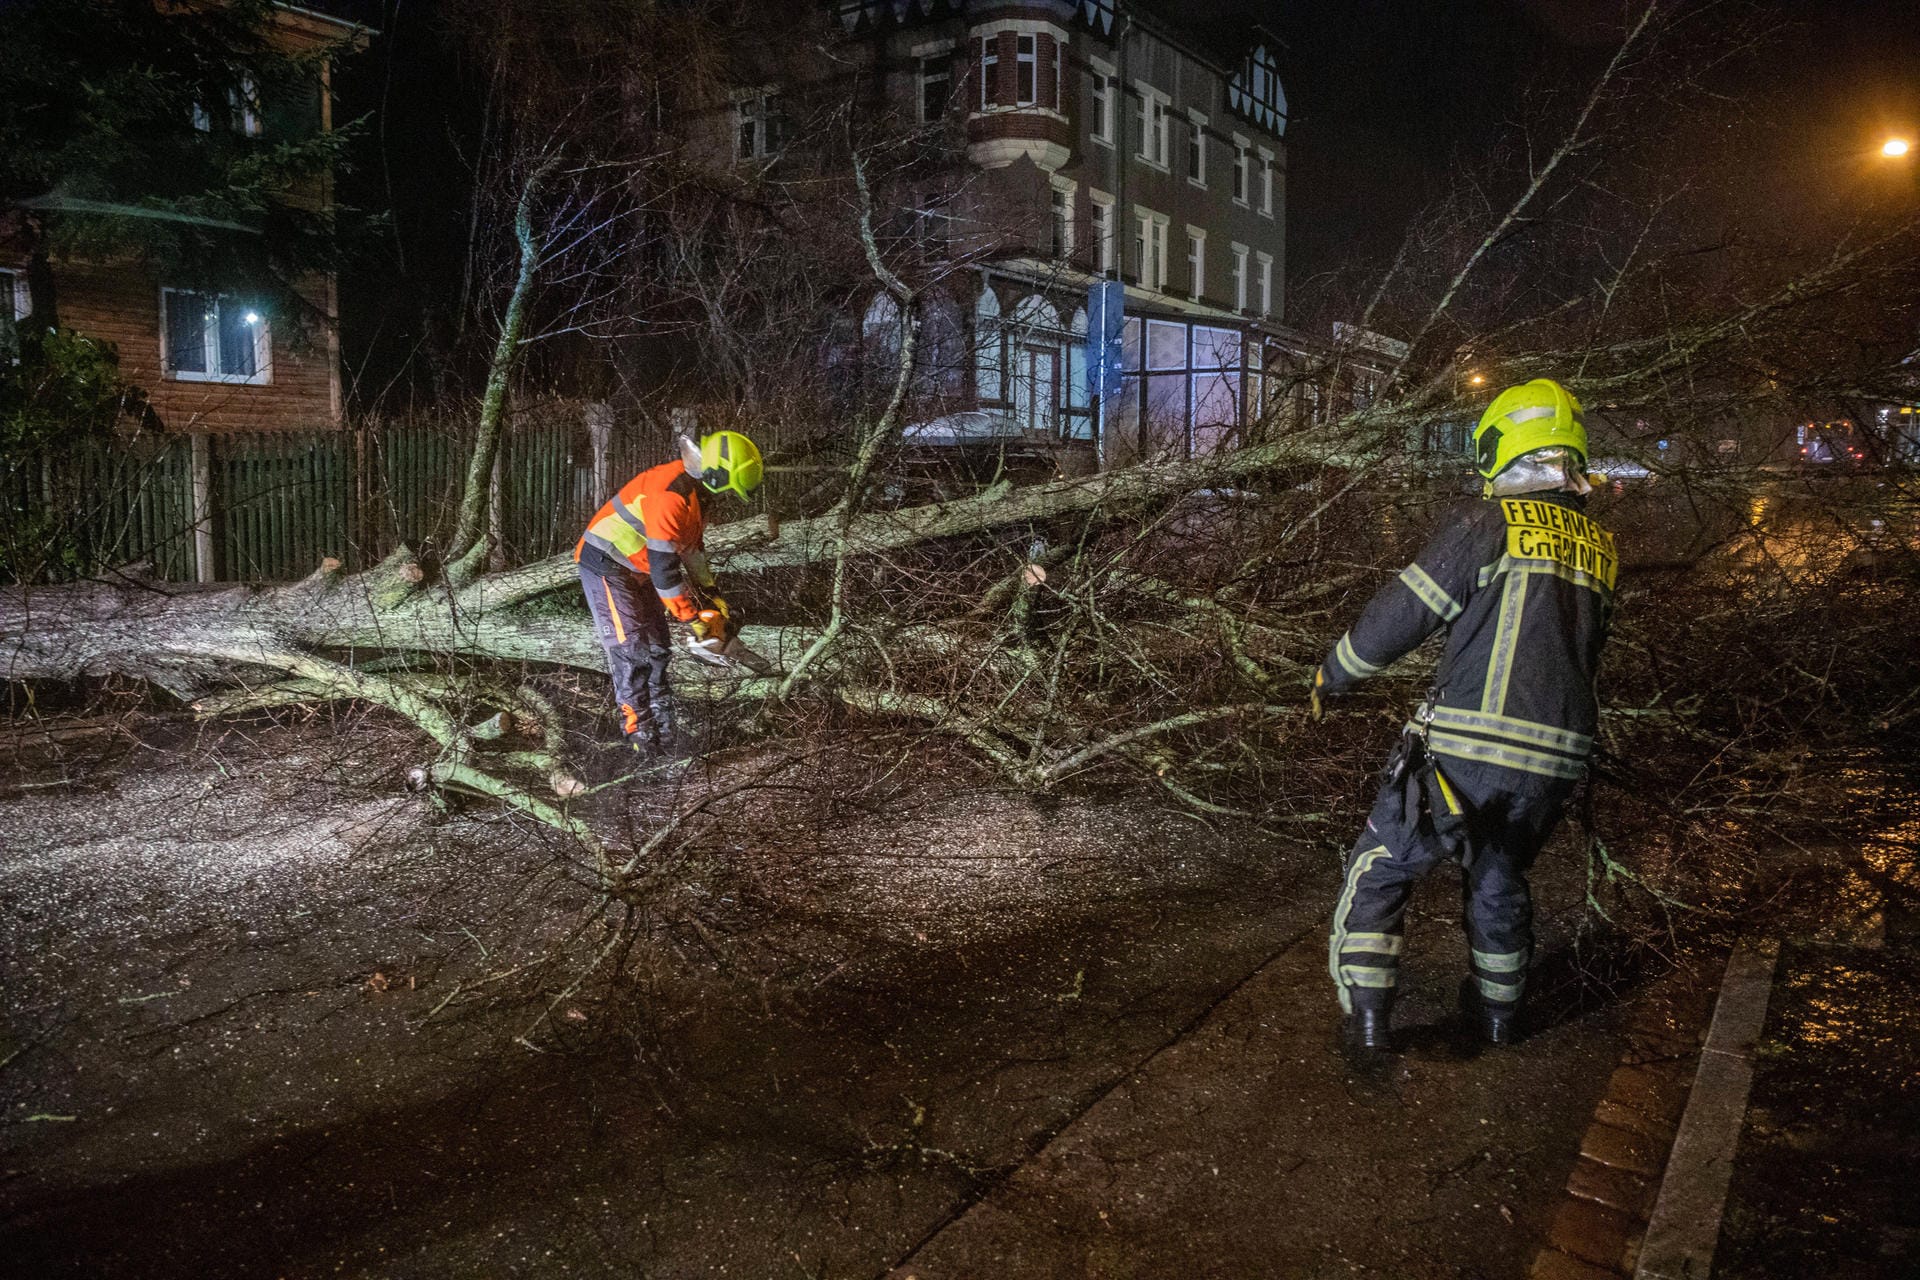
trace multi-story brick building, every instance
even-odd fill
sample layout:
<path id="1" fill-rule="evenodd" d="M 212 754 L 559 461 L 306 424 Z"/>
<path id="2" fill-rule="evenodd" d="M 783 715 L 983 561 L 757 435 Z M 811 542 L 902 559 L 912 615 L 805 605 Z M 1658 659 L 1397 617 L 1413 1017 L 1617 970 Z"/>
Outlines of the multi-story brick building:
<path id="1" fill-rule="evenodd" d="M 1323 346 L 1283 327 L 1287 108 L 1273 35 L 1249 26 L 1231 51 L 1177 24 L 1167 8 L 1113 0 L 834 0 L 845 64 L 867 73 L 895 114 L 950 143 L 951 164 L 906 202 L 929 228 L 923 237 L 968 269 L 927 305 L 937 314 L 932 335 L 962 335 L 966 367 L 947 383 L 957 406 L 991 411 L 1029 435 L 1050 438 L 1060 453 L 1097 455 L 1102 462 L 1209 451 L 1287 413 L 1317 414 L 1323 389 L 1297 372 Z M 1087 372 L 1090 288 L 1103 280 L 1124 284 L 1123 374 L 1102 399 Z M 733 102 L 737 160 L 753 162 L 777 143 L 778 87 L 760 86 Z M 1343 379 L 1348 394 L 1368 394 L 1378 371 L 1363 353 Z M 892 302 L 880 295 L 866 317 L 868 333 L 888 333 Z"/>

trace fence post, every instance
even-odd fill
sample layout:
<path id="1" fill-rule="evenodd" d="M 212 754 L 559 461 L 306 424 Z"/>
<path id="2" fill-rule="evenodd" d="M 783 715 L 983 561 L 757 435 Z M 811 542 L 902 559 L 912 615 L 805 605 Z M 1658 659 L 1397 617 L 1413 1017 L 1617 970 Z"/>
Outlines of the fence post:
<path id="1" fill-rule="evenodd" d="M 212 525 L 213 511 L 212 449 L 210 435 L 194 432 L 190 437 L 190 480 L 193 528 L 193 557 L 195 581 L 202 584 L 210 584 L 216 581 L 215 545 Z"/>
<path id="2" fill-rule="evenodd" d="M 590 443 L 593 492 L 589 501 L 596 504 L 612 494 L 613 478 L 610 452 L 613 417 L 610 405 L 604 402 L 590 402 L 585 407 L 585 421 Z"/>

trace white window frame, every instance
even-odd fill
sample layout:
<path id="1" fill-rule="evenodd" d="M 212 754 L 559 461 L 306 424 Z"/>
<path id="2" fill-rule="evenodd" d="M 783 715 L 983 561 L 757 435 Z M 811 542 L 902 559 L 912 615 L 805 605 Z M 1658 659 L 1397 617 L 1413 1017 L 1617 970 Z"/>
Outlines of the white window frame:
<path id="1" fill-rule="evenodd" d="M 31 295 L 27 275 L 24 271 L 9 269 L 0 269 L 0 302 L 4 302 L 9 309 L 5 318 L 8 322 L 16 324 L 31 315 Z"/>
<path id="2" fill-rule="evenodd" d="M 1111 148 L 1115 146 L 1115 99 L 1118 93 L 1115 68 L 1099 59 L 1090 59 L 1092 88 L 1091 101 L 1094 117 L 1091 123 L 1089 135 L 1092 142 Z"/>
<path id="3" fill-rule="evenodd" d="M 1243 207 L 1249 207 L 1252 183 L 1250 169 L 1251 155 L 1249 139 L 1237 133 L 1231 136 L 1235 149 L 1232 198 L 1234 203 Z"/>
<path id="4" fill-rule="evenodd" d="M 1247 309 L 1249 285 L 1248 270 L 1250 249 L 1245 245 L 1234 241 L 1231 246 L 1235 303 L 1235 311 L 1244 313 Z"/>
<path id="5" fill-rule="evenodd" d="M 0 314 L 0 320 L 11 332 L 11 345 L 15 348 L 9 355 L 10 362 L 17 363 L 19 359 L 17 346 L 20 326 L 30 316 L 32 308 L 30 290 L 25 272 L 0 268 L 0 308 L 4 308 L 4 314 Z"/>
<path id="6" fill-rule="evenodd" d="M 996 105 L 994 90 L 999 64 L 999 32 L 993 32 L 981 37 L 979 41 L 979 57 L 978 61 L 980 88 L 979 110 L 983 112 L 990 110 Z"/>
<path id="7" fill-rule="evenodd" d="M 1260 159 L 1260 183 L 1261 195 L 1259 211 L 1262 216 L 1269 218 L 1274 217 L 1274 153 L 1270 148 L 1260 147 L 1257 152 Z"/>
<path id="8" fill-rule="evenodd" d="M 230 295 L 209 295 L 201 291 L 163 286 L 160 291 L 161 306 L 159 332 L 163 371 L 168 380 L 236 385 L 269 385 L 272 381 L 271 323 L 262 315 L 253 324 L 255 372 L 251 375 L 180 370 L 173 368 L 173 353 L 170 349 L 171 331 L 168 315 L 170 297 L 176 295 L 193 298 L 213 297 L 217 308 L 231 301 L 235 306 L 244 305 Z M 203 354 L 210 369 L 218 369 L 220 361 L 219 344 L 219 320 L 218 311 L 202 328 Z"/>
<path id="9" fill-rule="evenodd" d="M 236 130 L 246 137 L 260 137 L 263 131 L 263 113 L 260 105 L 258 87 L 252 76 L 243 76 L 239 86 L 229 94 Z"/>
<path id="10" fill-rule="evenodd" d="M 1190 110 L 1188 116 L 1190 128 L 1188 170 L 1187 180 L 1191 185 L 1203 189 L 1207 189 L 1206 152 L 1206 140 L 1208 117 L 1201 112 Z"/>
<path id="11" fill-rule="evenodd" d="M 1038 34 L 1029 32 L 1016 33 L 1015 44 L 1016 52 L 1014 105 L 1028 108 L 1039 104 L 1039 85 Z M 1021 83 L 1023 72 L 1027 81 L 1024 96 Z"/>
<path id="12" fill-rule="evenodd" d="M 1272 253 L 1258 252 L 1255 256 L 1259 271 L 1258 280 L 1259 314 L 1263 317 L 1270 317 L 1272 313 L 1272 279 L 1274 259 Z"/>
<path id="13" fill-rule="evenodd" d="M 778 90 L 763 86 L 758 88 L 737 90 L 732 94 L 733 134 L 733 155 L 736 163 L 766 160 L 775 153 L 769 142 L 769 123 L 774 117 L 773 105 L 778 96 Z M 741 150 L 742 131 L 750 122 L 753 126 L 753 144 L 746 153 Z"/>
<path id="14" fill-rule="evenodd" d="M 953 92 L 953 62 L 951 48 L 917 51 L 916 94 L 920 124 L 933 124 L 944 120 L 951 107 Z M 936 78 L 944 82 L 946 89 L 939 114 L 928 115 L 927 91 L 930 81 Z M 929 66 L 938 66 L 937 75 L 929 75 Z"/>
<path id="15" fill-rule="evenodd" d="M 1046 105 L 1055 111 L 1062 110 L 1063 88 L 1063 58 L 1062 54 L 1063 42 L 1056 38 L 1051 41 L 1052 54 L 1051 59 L 1053 77 L 1052 82 L 1054 91 L 1051 102 Z"/>
<path id="16" fill-rule="evenodd" d="M 1088 197 L 1092 208 L 1092 231 L 1095 247 L 1095 270 L 1102 275 L 1114 275 L 1117 241 L 1117 228 L 1115 224 L 1115 201 L 1113 195 L 1089 187 Z"/>
<path id="17" fill-rule="evenodd" d="M 1164 214 L 1136 205 L 1134 209 L 1136 220 L 1136 238 L 1138 265 L 1137 280 L 1141 287 L 1161 292 L 1165 291 L 1168 278 L 1167 248 L 1170 219 Z"/>
<path id="18" fill-rule="evenodd" d="M 1142 80 L 1135 83 L 1140 96 L 1140 119 L 1141 139 L 1137 158 L 1151 167 L 1165 172 L 1169 169 L 1170 97 Z"/>
<path id="19" fill-rule="evenodd" d="M 1188 223 L 1186 230 L 1189 241 L 1188 263 L 1190 275 L 1190 298 L 1197 303 L 1204 296 L 1205 276 L 1205 255 L 1207 231 L 1203 228 Z"/>
<path id="20" fill-rule="evenodd" d="M 1065 261 L 1071 259 L 1075 246 L 1075 223 L 1077 182 L 1054 175 L 1050 180 L 1049 212 L 1050 230 L 1057 230 L 1060 234 L 1054 236 L 1053 251 L 1058 260 Z M 1054 219 L 1054 197 L 1059 197 L 1060 219 Z"/>

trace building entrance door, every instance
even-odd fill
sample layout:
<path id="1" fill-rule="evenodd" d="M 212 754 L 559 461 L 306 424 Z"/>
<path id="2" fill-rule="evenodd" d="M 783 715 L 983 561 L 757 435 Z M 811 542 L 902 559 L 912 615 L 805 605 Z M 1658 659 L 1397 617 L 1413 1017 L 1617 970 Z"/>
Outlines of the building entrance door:
<path id="1" fill-rule="evenodd" d="M 1013 399 L 1016 419 L 1023 430 L 1054 433 L 1056 429 L 1060 391 L 1057 348 L 1028 345 L 1020 348 L 1017 356 Z"/>

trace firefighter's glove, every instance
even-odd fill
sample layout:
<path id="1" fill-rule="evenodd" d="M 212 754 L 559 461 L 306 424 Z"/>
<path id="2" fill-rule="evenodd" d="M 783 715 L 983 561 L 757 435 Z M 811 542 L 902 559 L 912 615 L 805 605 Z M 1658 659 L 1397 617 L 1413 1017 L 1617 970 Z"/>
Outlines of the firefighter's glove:
<path id="1" fill-rule="evenodd" d="M 1309 697 L 1309 714 L 1312 721 L 1318 724 L 1324 720 L 1324 709 L 1322 691 L 1325 681 L 1324 668 L 1316 668 Z"/>

